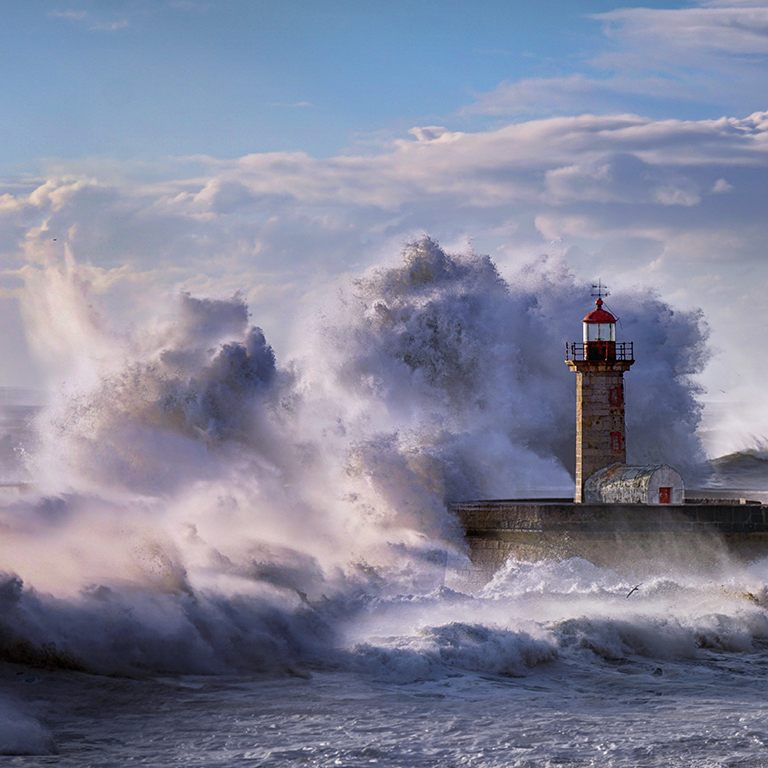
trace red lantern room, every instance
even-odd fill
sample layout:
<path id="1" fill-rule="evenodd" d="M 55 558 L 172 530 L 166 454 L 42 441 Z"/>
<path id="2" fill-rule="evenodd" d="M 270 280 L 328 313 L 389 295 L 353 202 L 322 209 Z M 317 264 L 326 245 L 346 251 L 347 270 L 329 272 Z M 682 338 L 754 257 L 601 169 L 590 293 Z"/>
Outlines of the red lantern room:
<path id="1" fill-rule="evenodd" d="M 603 302 L 599 296 L 596 301 L 597 308 L 584 317 L 583 324 L 584 359 L 595 361 L 600 360 L 611 361 L 615 360 L 616 352 L 615 346 L 616 336 L 616 318 L 609 312 L 602 308 Z"/>

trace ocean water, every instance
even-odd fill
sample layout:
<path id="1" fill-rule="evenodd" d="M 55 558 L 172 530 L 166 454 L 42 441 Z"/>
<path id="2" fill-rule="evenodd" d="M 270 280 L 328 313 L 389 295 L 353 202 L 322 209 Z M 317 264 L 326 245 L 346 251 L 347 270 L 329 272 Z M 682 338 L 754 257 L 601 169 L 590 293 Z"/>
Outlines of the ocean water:
<path id="1" fill-rule="evenodd" d="M 182 294 L 140 327 L 114 327 L 98 309 L 82 270 L 73 260 L 28 274 L 27 321 L 51 375 L 42 405 L 5 401 L 0 470 L 0 765 L 113 766 L 760 766 L 768 764 L 768 561 L 736 562 L 717 546 L 699 562 L 652 559 L 608 569 L 578 558 L 527 563 L 512 559 L 487 583 L 477 583 L 450 500 L 569 493 L 575 386 L 562 361 L 562 341 L 577 338 L 590 294 L 561 264 L 542 259 L 504 280 L 486 256 L 447 253 L 427 237 L 409 246 L 399 258 L 337 286 L 333 298 L 299 318 L 291 359 L 280 360 L 240 297 L 212 300 Z M 721 488 L 749 479 L 751 491 L 768 491 L 760 449 L 717 463 L 708 481 L 696 432 L 701 412 L 693 376 L 706 359 L 706 325 L 700 315 L 675 311 L 648 291 L 610 298 L 622 310 L 625 339 L 634 340 L 638 362 L 626 379 L 630 461 L 666 461 Z"/>
<path id="2" fill-rule="evenodd" d="M 767 657 L 768 619 L 762 599 L 768 563 L 757 563 L 720 581 L 660 574 L 627 597 L 633 583 L 581 560 L 535 564 L 510 563 L 508 571 L 478 594 L 442 588 L 423 595 L 399 594 L 362 599 L 353 606 L 305 609 L 315 615 L 298 634 L 285 633 L 291 647 L 280 649 L 281 668 L 201 675 L 148 669 L 110 676 L 60 668 L 55 658 L 34 666 L 4 663 L 0 747 L 5 755 L 35 755 L 13 759 L 17 765 L 182 765 L 589 766 L 759 766 L 768 762 Z M 335 623 L 333 642 L 327 635 L 330 620 Z"/>

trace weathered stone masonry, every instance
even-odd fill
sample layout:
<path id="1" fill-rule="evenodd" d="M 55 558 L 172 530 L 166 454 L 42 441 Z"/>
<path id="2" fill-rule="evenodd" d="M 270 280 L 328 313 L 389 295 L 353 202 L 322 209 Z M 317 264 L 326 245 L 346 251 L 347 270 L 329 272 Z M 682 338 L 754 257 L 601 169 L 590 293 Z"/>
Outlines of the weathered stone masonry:
<path id="1" fill-rule="evenodd" d="M 627 360 L 608 362 L 596 362 L 585 360 L 568 360 L 567 364 L 571 370 L 577 373 L 577 416 L 575 502 L 582 502 L 584 483 L 596 471 L 615 463 L 626 464 L 626 445 L 623 373 L 629 369 L 633 361 Z"/>

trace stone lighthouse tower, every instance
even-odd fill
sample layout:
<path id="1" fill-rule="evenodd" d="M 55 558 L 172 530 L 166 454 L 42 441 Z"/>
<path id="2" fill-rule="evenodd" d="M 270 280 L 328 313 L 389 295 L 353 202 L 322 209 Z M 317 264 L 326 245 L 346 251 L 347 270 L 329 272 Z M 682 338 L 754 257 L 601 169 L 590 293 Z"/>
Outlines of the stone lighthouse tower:
<path id="1" fill-rule="evenodd" d="M 566 345 L 566 362 L 570 369 L 577 373 L 577 420 L 575 502 L 584 502 L 584 483 L 597 471 L 614 464 L 626 464 L 624 389 L 623 375 L 634 362 L 632 342 L 616 343 L 616 318 L 603 308 L 602 286 L 598 286 L 597 307 L 583 318 L 583 343 L 571 342 Z"/>

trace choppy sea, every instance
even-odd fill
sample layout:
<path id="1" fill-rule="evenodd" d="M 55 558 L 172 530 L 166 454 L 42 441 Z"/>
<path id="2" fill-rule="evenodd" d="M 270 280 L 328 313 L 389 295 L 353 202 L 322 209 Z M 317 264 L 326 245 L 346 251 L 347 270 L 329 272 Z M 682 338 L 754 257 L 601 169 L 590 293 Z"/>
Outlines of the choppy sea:
<path id="1" fill-rule="evenodd" d="M 532 564 L 510 561 L 491 583 L 475 591 L 445 586 L 417 594 L 368 583 L 365 590 L 333 599 L 301 600 L 280 595 L 201 601 L 193 594 L 170 592 L 82 595 L 77 606 L 25 591 L 8 581 L 0 589 L 6 659 L 0 667 L 0 760 L 15 765 L 102 766 L 145 765 L 226 766 L 768 766 L 768 559 L 741 566 L 721 563 L 716 572 L 682 572 L 670 564 L 638 585 L 629 574 L 598 568 L 582 559 Z"/>

